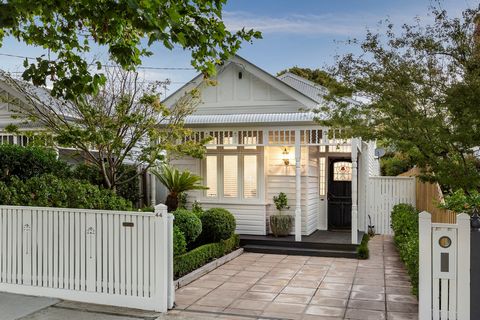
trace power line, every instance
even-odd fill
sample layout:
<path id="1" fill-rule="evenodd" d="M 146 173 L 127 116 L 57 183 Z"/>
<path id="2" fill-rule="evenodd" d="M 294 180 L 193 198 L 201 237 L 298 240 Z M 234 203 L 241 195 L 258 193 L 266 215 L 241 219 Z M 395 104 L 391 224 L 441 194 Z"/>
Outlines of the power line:
<path id="1" fill-rule="evenodd" d="M 190 67 L 162 67 L 142 66 L 138 66 L 135 68 L 139 69 L 152 70 L 159 70 L 180 71 L 191 71 L 195 70 L 194 68 Z M 14 54 L 0 53 L 0 56 L 3 56 L 26 59 L 24 58 L 31 59 L 37 59 L 33 57 L 32 57 L 17 55 Z M 112 65 L 103 65 L 106 67 L 115 67 Z"/>

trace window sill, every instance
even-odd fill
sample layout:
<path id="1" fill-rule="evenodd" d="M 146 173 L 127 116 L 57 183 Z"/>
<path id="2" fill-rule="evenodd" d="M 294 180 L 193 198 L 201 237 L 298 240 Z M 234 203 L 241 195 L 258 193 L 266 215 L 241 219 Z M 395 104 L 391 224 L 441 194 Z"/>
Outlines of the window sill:
<path id="1" fill-rule="evenodd" d="M 200 198 L 196 200 L 201 204 L 222 204 L 235 205 L 256 206 L 268 206 L 272 203 L 268 203 L 256 201 L 252 201 L 233 199 L 235 200 L 218 199 L 214 199 Z"/>

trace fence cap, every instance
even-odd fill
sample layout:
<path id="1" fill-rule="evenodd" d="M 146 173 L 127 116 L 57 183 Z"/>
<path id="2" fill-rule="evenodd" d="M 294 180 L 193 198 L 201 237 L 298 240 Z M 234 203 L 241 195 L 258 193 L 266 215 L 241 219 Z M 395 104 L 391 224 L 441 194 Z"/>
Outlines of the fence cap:
<path id="1" fill-rule="evenodd" d="M 426 211 L 422 211 L 419 215 L 419 218 L 422 219 L 431 219 L 431 215 L 430 213 Z"/>
<path id="2" fill-rule="evenodd" d="M 158 204 L 154 207 L 155 213 L 157 216 L 161 216 L 165 213 L 166 215 L 167 211 L 167 207 L 168 208 L 165 204 L 159 203 L 161 204 Z"/>

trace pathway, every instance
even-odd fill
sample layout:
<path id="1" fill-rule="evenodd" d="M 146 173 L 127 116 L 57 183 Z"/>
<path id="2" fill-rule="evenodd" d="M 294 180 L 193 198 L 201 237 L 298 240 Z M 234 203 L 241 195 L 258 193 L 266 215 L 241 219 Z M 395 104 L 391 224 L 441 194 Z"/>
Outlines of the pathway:
<path id="1" fill-rule="evenodd" d="M 417 319 L 418 306 L 416 298 L 412 295 L 408 276 L 390 237 L 386 236 L 375 236 L 369 244 L 371 258 L 367 260 L 258 254 L 254 253 L 246 253 L 177 291 L 176 296 L 177 308 L 168 314 L 189 317 L 231 319 L 365 319 L 387 319 L 391 320 L 410 319 Z"/>

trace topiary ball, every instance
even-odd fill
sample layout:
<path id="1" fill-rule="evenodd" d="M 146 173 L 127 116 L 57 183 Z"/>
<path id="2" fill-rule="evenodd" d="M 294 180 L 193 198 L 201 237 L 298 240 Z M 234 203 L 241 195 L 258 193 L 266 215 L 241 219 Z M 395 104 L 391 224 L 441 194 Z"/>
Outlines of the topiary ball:
<path id="1" fill-rule="evenodd" d="M 185 237 L 182 231 L 176 226 L 174 226 L 173 229 L 173 255 L 176 256 L 180 255 L 186 252 L 187 243 L 186 242 Z"/>
<path id="2" fill-rule="evenodd" d="M 202 223 L 199 217 L 194 213 L 185 209 L 178 209 L 172 213 L 175 217 L 174 221 L 174 225 L 178 227 L 183 233 L 188 244 L 189 244 L 196 240 L 199 235 L 201 234 L 202 230 Z"/>
<path id="3" fill-rule="evenodd" d="M 217 242 L 221 240 L 225 240 L 231 237 L 234 233 L 236 227 L 236 223 L 235 218 L 228 210 L 221 208 L 213 208 L 204 212 L 200 217 L 202 225 L 202 242 L 206 243 Z"/>

